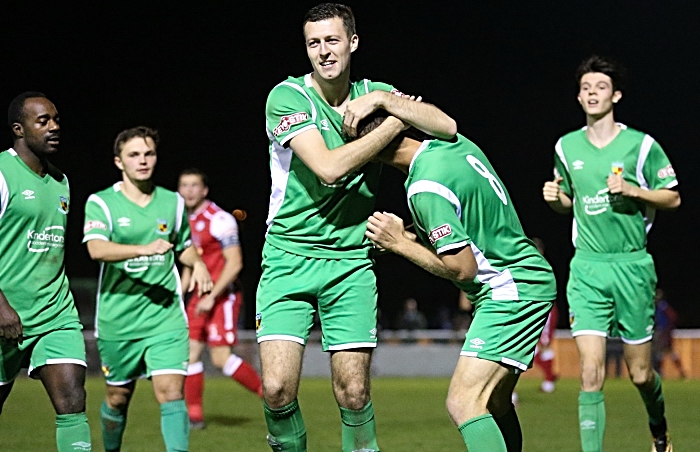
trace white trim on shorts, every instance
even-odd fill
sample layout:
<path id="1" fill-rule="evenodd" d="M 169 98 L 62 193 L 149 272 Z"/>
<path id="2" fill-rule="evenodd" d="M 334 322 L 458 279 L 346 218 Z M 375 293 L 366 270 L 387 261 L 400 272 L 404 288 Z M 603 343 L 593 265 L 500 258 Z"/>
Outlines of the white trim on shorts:
<path id="1" fill-rule="evenodd" d="M 305 346 L 305 342 L 303 339 L 296 336 L 279 334 L 271 335 L 262 336 L 257 338 L 257 342 L 259 343 L 267 341 L 279 340 L 284 341 L 288 341 L 298 343 L 303 346 Z"/>
<path id="2" fill-rule="evenodd" d="M 50 359 L 47 359 L 45 363 L 41 367 L 44 365 L 69 364 L 73 364 L 80 365 L 87 368 L 87 363 L 82 360 L 71 358 L 54 358 Z M 26 374 L 31 376 L 32 372 L 37 369 L 30 365 Z"/>
<path id="3" fill-rule="evenodd" d="M 18 371 L 16 375 L 9 380 L 4 382 L 0 381 L 0 386 L 2 386 L 10 384 L 15 381 L 15 380 L 19 375 L 21 371 L 22 370 Z"/>
<path id="4" fill-rule="evenodd" d="M 608 336 L 606 332 L 595 330 L 578 330 L 580 331 L 572 332 L 572 336 L 575 337 L 585 335 L 590 335 L 602 337 L 606 337 Z"/>
<path id="5" fill-rule="evenodd" d="M 128 379 L 130 380 L 118 381 L 106 381 L 106 384 L 110 386 L 124 386 L 136 380 L 134 379 Z"/>
<path id="6" fill-rule="evenodd" d="M 356 343 L 349 343 L 338 345 L 329 346 L 328 349 L 330 351 L 338 351 L 354 349 L 361 348 L 376 348 L 377 344 L 374 342 L 360 342 Z"/>
<path id="7" fill-rule="evenodd" d="M 527 371 L 528 366 L 518 361 L 505 357 L 501 357 L 500 362 L 507 365 L 518 369 L 523 371 Z M 474 357 L 474 358 L 483 359 L 487 361 L 496 362 L 485 358 L 481 358 L 478 356 L 478 352 L 470 351 L 461 351 L 460 354 L 461 356 Z"/>
<path id="8" fill-rule="evenodd" d="M 161 369 L 159 370 L 155 370 L 151 372 L 151 378 L 152 376 L 165 375 L 174 374 L 187 376 L 187 372 L 186 370 L 176 369 Z"/>
<path id="9" fill-rule="evenodd" d="M 652 340 L 652 335 L 650 335 L 646 337 L 641 339 L 635 340 L 629 340 L 622 337 L 619 338 L 626 344 L 633 345 L 637 345 L 645 343 Z"/>

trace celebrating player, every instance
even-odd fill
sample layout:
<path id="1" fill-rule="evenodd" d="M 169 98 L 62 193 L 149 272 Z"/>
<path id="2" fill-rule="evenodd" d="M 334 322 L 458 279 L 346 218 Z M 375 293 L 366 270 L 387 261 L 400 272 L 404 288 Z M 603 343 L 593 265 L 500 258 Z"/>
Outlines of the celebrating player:
<path id="1" fill-rule="evenodd" d="M 194 295 L 190 298 L 187 307 L 190 335 L 190 357 L 187 376 L 185 380 L 185 399 L 187 404 L 191 428 L 200 429 L 204 427 L 202 399 L 204 384 L 203 364 L 200 359 L 204 347 L 208 345 L 212 363 L 226 375 L 232 378 L 257 395 L 262 397 L 262 386 L 260 377 L 253 367 L 240 357 L 232 353 L 231 347 L 238 342 L 237 331 L 238 318 L 243 299 L 238 276 L 243 266 L 242 254 L 238 233 L 238 226 L 234 217 L 207 199 L 209 188 L 206 173 L 191 167 L 179 173 L 178 192 L 183 197 L 188 214 L 193 243 L 205 263 L 214 283 L 211 292 L 201 297 Z M 183 267 L 182 286 L 187 286 L 191 276 L 191 267 Z"/>
<path id="2" fill-rule="evenodd" d="M 624 354 L 632 381 L 638 389 L 648 413 L 654 451 L 672 451 L 667 432 L 661 381 L 651 364 L 651 343 L 654 327 L 654 293 L 657 280 L 653 260 L 646 250 L 647 233 L 653 224 L 655 209 L 674 210 L 681 204 L 675 172 L 661 146 L 651 136 L 614 122 L 614 105 L 622 98 L 621 69 L 612 60 L 592 55 L 577 70 L 578 99 L 586 116 L 587 126 L 561 137 L 555 145 L 555 180 L 544 183 L 543 198 L 558 213 L 574 212 L 573 242 L 576 252 L 571 262 L 567 292 L 571 328 L 581 359 L 581 391 L 579 397 L 579 415 L 581 443 L 584 451 L 601 451 L 605 427 L 605 410 L 602 390 L 605 377 L 606 337 L 612 334 L 621 336 Z"/>
<path id="3" fill-rule="evenodd" d="M 266 241 L 263 251 L 263 272 L 257 292 L 257 334 L 261 356 L 265 416 L 269 430 L 268 441 L 273 450 L 306 451 L 306 431 L 297 399 L 303 354 L 317 303 L 323 334 L 323 350 L 331 352 L 332 387 L 342 415 L 342 451 L 377 451 L 374 416 L 370 395 L 369 373 L 371 354 L 377 339 L 376 279 L 369 253 L 369 241 L 364 238 L 364 221 L 372 210 L 379 179 L 379 165 L 367 163 L 404 128 L 404 121 L 434 135 L 450 137 L 455 133 L 455 122 L 433 105 L 394 95 L 392 86 L 367 80 L 350 83 L 350 57 L 358 46 L 354 17 L 349 7 L 338 4 L 321 4 L 309 10 L 303 22 L 305 45 L 314 72 L 302 77 L 290 78 L 274 87 L 267 100 L 266 116 L 270 150 L 272 184 Z M 356 133 L 357 122 L 377 108 L 384 108 L 393 115 L 372 134 L 349 143 L 345 140 Z"/>
<path id="4" fill-rule="evenodd" d="M 46 159 L 58 151 L 60 134 L 59 117 L 55 106 L 43 93 L 26 92 L 13 99 L 8 110 L 8 123 L 13 135 L 13 148 L 0 153 L 0 412 L 21 369 L 28 367 L 30 376 L 41 380 L 56 411 L 56 444 L 59 452 L 92 450 L 90 432 L 85 413 L 85 390 L 86 354 L 82 328 L 64 269 L 64 254 L 67 220 L 70 204 L 69 186 L 66 176 Z"/>
<path id="5" fill-rule="evenodd" d="M 509 195 L 483 152 L 473 143 L 461 135 L 452 140 L 414 138 L 407 133 L 393 141 L 377 158 L 408 174 L 405 185 L 416 234 L 405 231 L 402 220 L 392 214 L 376 212 L 368 219 L 366 235 L 378 247 L 402 256 L 434 274 L 450 280 L 466 294 L 474 307 L 474 316 L 452 378 L 447 399 L 447 409 L 470 452 L 521 451 L 522 434 L 511 396 L 520 374 L 532 365 L 534 351 L 556 295 L 555 280 L 551 268 L 524 233 Z M 380 113 L 361 127 L 360 136 L 368 133 L 384 121 L 385 116 Z"/>
<path id="6" fill-rule="evenodd" d="M 189 420 L 183 396 L 183 387 L 188 364 L 188 334 L 180 281 L 175 263 L 176 257 L 183 265 L 193 267 L 188 290 L 198 289 L 197 295 L 209 292 L 213 286 L 205 265 L 192 245 L 184 201 L 179 194 L 154 185 L 152 177 L 157 158 L 158 132 L 146 127 L 137 127 L 120 132 L 114 143 L 114 161 L 122 175 L 122 181 L 89 197 L 85 209 L 84 241 L 92 259 L 101 262 L 97 303 L 96 336 L 106 382 L 106 398 L 101 408 L 101 422 L 105 451 L 120 451 L 128 406 L 138 378 L 144 374 L 152 380 L 154 392 L 161 409 L 161 428 L 167 451 L 187 451 L 189 444 Z"/>

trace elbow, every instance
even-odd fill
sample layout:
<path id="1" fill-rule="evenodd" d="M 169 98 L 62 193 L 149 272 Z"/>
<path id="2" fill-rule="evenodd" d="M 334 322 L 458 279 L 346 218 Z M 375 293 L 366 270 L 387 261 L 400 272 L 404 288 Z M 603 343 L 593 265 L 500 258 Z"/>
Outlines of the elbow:
<path id="1" fill-rule="evenodd" d="M 319 170 L 316 174 L 324 185 L 332 185 L 336 184 L 341 181 L 341 180 L 346 174 L 330 168 Z"/>
<path id="2" fill-rule="evenodd" d="M 675 210 L 679 208 L 681 204 L 681 199 L 680 194 L 676 192 L 675 195 L 675 196 L 672 200 L 669 208 L 671 209 L 669 210 Z"/>
<path id="3" fill-rule="evenodd" d="M 473 282 L 477 275 L 477 268 L 464 268 L 466 269 L 461 269 L 453 274 L 453 281 L 459 284 L 464 284 Z"/>
<path id="4" fill-rule="evenodd" d="M 455 120 L 449 117 L 449 121 L 447 129 L 447 134 L 448 134 L 447 138 L 451 138 L 455 136 L 458 132 L 457 125 Z"/>
<path id="5" fill-rule="evenodd" d="M 441 130 L 430 133 L 440 139 L 450 139 L 454 137 L 458 133 L 456 121 L 454 119 L 447 117 L 446 122 Z"/>

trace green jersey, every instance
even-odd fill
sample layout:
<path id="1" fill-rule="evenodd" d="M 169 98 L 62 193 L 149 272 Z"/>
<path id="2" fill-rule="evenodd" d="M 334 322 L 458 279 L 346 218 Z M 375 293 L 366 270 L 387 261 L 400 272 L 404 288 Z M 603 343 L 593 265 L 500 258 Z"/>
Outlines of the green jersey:
<path id="1" fill-rule="evenodd" d="M 321 133 L 328 148 L 333 149 L 345 144 L 342 128 L 343 118 L 320 97 L 311 84 L 311 74 L 302 77 L 290 78 L 274 87 L 268 96 L 266 108 L 266 126 L 270 144 L 269 148 L 272 185 L 267 223 L 266 241 L 276 247 L 298 255 L 320 258 L 358 258 L 367 257 L 370 246 L 368 239 L 364 235 L 366 219 L 372 212 L 379 183 L 380 164 L 370 163 L 334 184 L 325 184 L 297 157 L 289 146 L 289 140 L 309 129 L 316 129 Z M 364 80 L 351 84 L 350 94 L 351 100 L 376 89 L 398 93 L 390 85 Z"/>
<path id="2" fill-rule="evenodd" d="M 458 134 L 454 140 L 449 141 L 434 139 L 423 142 L 412 160 L 405 185 L 409 205 L 418 237 L 438 254 L 470 246 L 478 265 L 477 276 L 473 281 L 458 285 L 474 303 L 484 300 L 515 300 L 548 301 L 556 299 L 556 285 L 551 267 L 525 235 L 508 192 L 483 152 L 472 142 Z"/>
<path id="3" fill-rule="evenodd" d="M 42 178 L 26 165 L 13 149 L 0 153 L 0 289 L 19 316 L 22 323 L 24 336 L 35 336 L 79 321 L 78 315 L 65 273 L 64 256 L 66 230 L 70 199 L 68 180 L 59 170 L 50 165 Z"/>
<path id="4" fill-rule="evenodd" d="M 593 145 L 586 136 L 585 128 L 570 133 L 559 139 L 555 147 L 555 177 L 561 176 L 563 180 L 560 186 L 563 192 L 572 199 L 574 216 L 572 238 L 574 246 L 578 249 L 601 253 L 627 253 L 645 249 L 647 234 L 654 220 L 655 210 L 642 201 L 636 201 L 618 194 L 610 194 L 606 182 L 610 174 L 620 175 L 630 184 L 648 190 L 672 188 L 678 185 L 674 170 L 660 145 L 651 136 L 619 124 L 622 129 L 610 144 L 601 149 Z"/>
<path id="5" fill-rule="evenodd" d="M 174 257 L 190 245 L 190 231 L 183 198 L 178 194 L 160 187 L 155 188 L 151 201 L 144 207 L 135 204 L 121 192 L 121 182 L 89 196 L 85 207 L 84 242 L 92 240 L 104 240 L 121 244 L 144 245 L 159 239 L 167 240 L 175 246 L 163 255 L 142 256 L 118 262 L 101 262 L 100 267 L 96 315 L 96 335 L 105 340 L 126 340 L 142 338 L 181 328 L 186 328 L 187 324 L 179 275 Z"/>

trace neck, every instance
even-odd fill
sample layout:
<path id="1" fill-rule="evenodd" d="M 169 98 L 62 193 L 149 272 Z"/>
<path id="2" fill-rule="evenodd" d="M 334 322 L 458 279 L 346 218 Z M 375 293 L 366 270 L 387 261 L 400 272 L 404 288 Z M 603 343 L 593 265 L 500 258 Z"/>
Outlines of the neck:
<path id="1" fill-rule="evenodd" d="M 191 208 L 187 207 L 186 208 L 188 215 L 197 214 L 198 214 L 205 209 L 207 203 L 207 199 L 204 199 Z"/>
<path id="2" fill-rule="evenodd" d="M 408 174 L 410 165 L 422 142 L 406 137 L 404 137 L 399 144 L 391 160 L 386 162 L 387 163 L 401 171 L 405 174 Z"/>
<path id="3" fill-rule="evenodd" d="M 14 141 L 13 148 L 18 155 L 29 168 L 37 174 L 43 177 L 47 172 L 48 162 L 45 157 L 37 155 L 30 149 L 26 145 L 23 141 Z"/>
<path id="4" fill-rule="evenodd" d="M 609 112 L 601 116 L 587 116 L 587 125 L 586 134 L 590 141 L 594 144 L 601 147 L 607 144 L 615 138 L 621 129 L 615 122 L 613 112 L 611 109 Z"/>
<path id="5" fill-rule="evenodd" d="M 152 199 L 153 193 L 155 187 L 153 183 L 150 179 L 146 181 L 133 181 L 123 174 L 123 178 L 121 190 L 126 197 L 135 203 L 142 206 L 146 205 Z"/>
<path id="6" fill-rule="evenodd" d="M 337 78 L 330 80 L 326 80 L 319 76 L 314 72 L 311 77 L 312 85 L 319 95 L 332 107 L 338 107 L 341 105 L 348 99 L 350 91 L 349 80 L 349 71 L 347 71 Z"/>

